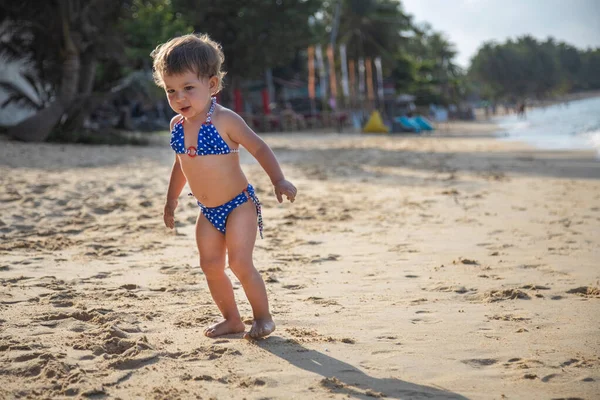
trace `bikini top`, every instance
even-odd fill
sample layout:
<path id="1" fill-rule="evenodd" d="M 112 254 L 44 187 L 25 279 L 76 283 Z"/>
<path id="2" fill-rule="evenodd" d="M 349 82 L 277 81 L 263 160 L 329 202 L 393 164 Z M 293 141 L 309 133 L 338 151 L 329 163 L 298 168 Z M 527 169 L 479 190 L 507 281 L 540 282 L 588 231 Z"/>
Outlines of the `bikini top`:
<path id="1" fill-rule="evenodd" d="M 200 156 L 225 154 L 234 153 L 239 153 L 239 149 L 231 149 L 217 131 L 211 120 L 216 104 L 216 98 L 212 96 L 210 109 L 207 114 L 206 122 L 201 125 L 198 135 L 197 146 L 191 146 L 185 149 L 185 142 L 183 126 L 184 121 L 183 117 L 175 123 L 171 132 L 171 137 L 170 144 L 172 149 L 178 154 L 187 154 L 191 157 Z"/>

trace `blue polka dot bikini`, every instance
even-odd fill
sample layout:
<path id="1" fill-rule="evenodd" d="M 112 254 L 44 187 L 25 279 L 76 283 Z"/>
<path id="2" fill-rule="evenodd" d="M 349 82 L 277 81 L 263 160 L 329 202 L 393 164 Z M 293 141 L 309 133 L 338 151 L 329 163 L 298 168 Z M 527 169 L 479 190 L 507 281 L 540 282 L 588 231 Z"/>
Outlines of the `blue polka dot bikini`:
<path id="1" fill-rule="evenodd" d="M 184 131 L 183 127 L 184 119 L 183 117 L 172 127 L 170 144 L 172 149 L 178 154 L 186 154 L 190 157 L 213 155 L 221 155 L 233 153 L 238 153 L 240 149 L 231 149 L 220 135 L 211 121 L 212 115 L 216 106 L 216 98 L 212 96 L 210 109 L 207 114 L 206 122 L 202 124 L 198 134 L 197 146 L 189 146 L 186 150 L 184 142 Z M 259 200 L 252 185 L 248 184 L 247 188 L 234 198 L 226 203 L 216 207 L 207 207 L 197 201 L 202 213 L 215 228 L 224 234 L 226 233 L 226 224 L 229 214 L 237 207 L 251 199 L 256 206 L 259 232 L 262 239 L 263 235 L 263 223 L 262 218 L 261 205 Z"/>

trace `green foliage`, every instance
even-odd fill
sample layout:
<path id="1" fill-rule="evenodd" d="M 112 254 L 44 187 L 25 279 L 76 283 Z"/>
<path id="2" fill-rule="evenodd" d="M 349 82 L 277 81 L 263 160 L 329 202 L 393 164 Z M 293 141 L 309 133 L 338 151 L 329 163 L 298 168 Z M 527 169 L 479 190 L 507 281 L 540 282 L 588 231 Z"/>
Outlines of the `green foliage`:
<path id="1" fill-rule="evenodd" d="M 394 80 L 397 87 L 405 89 L 409 89 L 419 78 L 419 62 L 405 52 L 399 52 L 395 58 L 395 62 L 390 75 Z"/>
<path id="2" fill-rule="evenodd" d="M 474 57 L 469 72 L 469 76 L 481 84 L 483 94 L 492 99 L 498 100 L 503 99 L 542 98 L 555 94 L 577 90 L 600 89 L 600 79 L 597 74 L 600 69 L 600 57 L 593 55 L 600 53 L 599 49 L 593 50 L 581 51 L 565 43 L 557 43 L 551 38 L 541 42 L 530 36 L 525 36 L 500 44 L 492 42 L 485 43 Z"/>
<path id="3" fill-rule="evenodd" d="M 579 88 L 584 90 L 599 89 L 600 87 L 600 48 L 593 50 L 591 49 L 581 53 L 581 67 L 579 71 L 577 84 Z"/>
<path id="4" fill-rule="evenodd" d="M 225 69 L 230 77 L 239 78 L 252 78 L 263 75 L 266 68 L 284 65 L 293 59 L 299 49 L 303 49 L 315 41 L 309 20 L 320 8 L 322 0 L 229 0 L 173 0 L 173 7 L 181 16 L 197 32 L 207 33 L 222 45 L 225 55 Z"/>
<path id="5" fill-rule="evenodd" d="M 175 11 L 170 0 L 133 0 L 127 11 L 127 17 L 122 19 L 119 25 L 126 48 L 126 56 L 130 69 L 150 68 L 151 63 L 149 54 L 157 45 L 177 36 L 193 32 L 193 28 L 182 18 L 182 14 Z"/>
<path id="6" fill-rule="evenodd" d="M 412 60 L 414 75 L 413 82 L 406 82 L 405 90 L 416 95 L 418 104 L 426 104 L 433 103 L 442 104 L 459 103 L 464 96 L 465 92 L 464 85 L 466 84 L 463 71 L 453 62 L 456 55 L 456 51 L 453 44 L 441 33 L 434 30 L 427 24 L 413 26 L 413 34 L 406 42 L 403 49 L 404 54 Z"/>
<path id="7" fill-rule="evenodd" d="M 360 57 L 367 57 L 374 58 L 381 55 L 384 64 L 390 66 L 394 64 L 394 56 L 405 41 L 402 32 L 411 29 L 410 17 L 403 11 L 398 1 L 390 0 L 344 0 L 342 4 L 339 32 L 339 43 L 346 43 L 348 50 L 348 57 L 356 59 Z M 330 10 L 326 13 L 329 24 L 334 15 L 331 3 Z"/>

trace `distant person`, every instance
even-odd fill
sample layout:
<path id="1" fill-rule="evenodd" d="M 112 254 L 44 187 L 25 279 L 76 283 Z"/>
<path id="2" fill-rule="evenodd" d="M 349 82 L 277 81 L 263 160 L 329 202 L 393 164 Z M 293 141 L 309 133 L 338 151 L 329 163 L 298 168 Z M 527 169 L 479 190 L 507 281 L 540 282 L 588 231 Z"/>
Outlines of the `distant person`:
<path id="1" fill-rule="evenodd" d="M 526 109 L 526 107 L 524 102 L 520 102 L 522 103 L 517 104 L 517 116 L 521 119 L 525 119 L 526 117 L 526 113 L 525 115 Z"/>
<path id="2" fill-rule="evenodd" d="M 171 146 L 175 153 L 164 209 L 164 224 L 172 230 L 175 225 L 174 214 L 180 194 L 187 182 L 200 208 L 196 224 L 196 240 L 200 258 L 200 265 L 206 277 L 211 294 L 224 319 L 204 330 L 205 336 L 212 337 L 246 331 L 238 310 L 231 282 L 225 273 L 225 257 L 227 251 L 230 268 L 240 281 L 253 310 L 253 325 L 245 337 L 256 338 L 267 336 L 276 329 L 270 312 L 264 281 L 252 263 L 257 227 L 262 237 L 262 225 L 261 206 L 254 189 L 249 183 L 240 166 L 239 149 L 240 144 L 256 158 L 271 179 L 277 199 L 281 204 L 284 195 L 293 203 L 297 193 L 295 186 L 286 179 L 274 154 L 267 144 L 249 128 L 238 114 L 217 104 L 214 96 L 221 90 L 224 73 L 221 69 L 224 58 L 221 46 L 206 35 L 189 34 L 175 38 L 159 46 L 152 52 L 154 77 L 156 84 L 165 90 L 170 107 L 178 114 L 170 120 Z"/>

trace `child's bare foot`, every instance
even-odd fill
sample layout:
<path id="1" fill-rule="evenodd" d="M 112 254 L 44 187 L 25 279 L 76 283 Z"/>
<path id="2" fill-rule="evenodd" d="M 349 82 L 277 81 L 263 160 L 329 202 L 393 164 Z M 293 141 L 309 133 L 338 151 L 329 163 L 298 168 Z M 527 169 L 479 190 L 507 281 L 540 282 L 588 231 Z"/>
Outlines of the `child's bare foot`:
<path id="1" fill-rule="evenodd" d="M 215 337 L 227 334 L 230 334 L 242 332 L 245 330 L 245 324 L 240 320 L 224 320 L 214 324 L 204 329 L 205 336 L 210 337 Z"/>
<path id="2" fill-rule="evenodd" d="M 244 338 L 249 339 L 256 339 L 264 337 L 272 333 L 275 329 L 275 325 L 274 321 L 270 318 L 266 319 L 255 319 L 249 332 L 244 335 Z"/>

